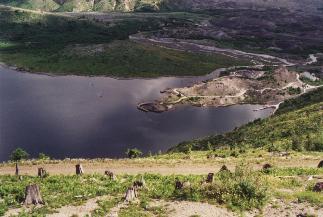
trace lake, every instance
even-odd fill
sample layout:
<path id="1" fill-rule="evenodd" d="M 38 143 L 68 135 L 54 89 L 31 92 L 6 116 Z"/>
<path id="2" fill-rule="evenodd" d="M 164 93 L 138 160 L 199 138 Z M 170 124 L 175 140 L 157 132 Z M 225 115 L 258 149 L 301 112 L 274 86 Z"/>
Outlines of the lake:
<path id="1" fill-rule="evenodd" d="M 87 158 L 104 157 L 114 158 L 125 156 L 126 149 L 135 147 L 145 152 L 153 152 L 164 151 L 182 141 L 205 136 L 212 134 L 227 132 L 252 120 L 269 116 L 273 110 L 269 109 L 258 111 L 252 111 L 262 106 L 257 105 L 240 105 L 218 108 L 203 108 L 188 106 L 183 106 L 169 112 L 158 114 L 139 111 L 136 107 L 138 103 L 157 99 L 161 96 L 160 91 L 168 88 L 184 86 L 216 76 L 216 72 L 208 76 L 179 78 L 175 77 L 168 77 L 149 79 L 117 79 L 108 77 L 52 76 L 20 72 L 0 66 L 0 161 L 7 160 L 10 154 L 15 148 L 20 147 L 24 149 L 35 158 L 41 151 L 54 158 L 77 157 Z"/>

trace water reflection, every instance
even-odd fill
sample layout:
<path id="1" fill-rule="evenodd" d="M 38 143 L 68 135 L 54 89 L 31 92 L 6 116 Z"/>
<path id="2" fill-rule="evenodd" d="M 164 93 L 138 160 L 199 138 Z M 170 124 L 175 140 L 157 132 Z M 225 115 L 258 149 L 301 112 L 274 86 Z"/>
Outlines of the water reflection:
<path id="1" fill-rule="evenodd" d="M 169 87 L 184 86 L 207 78 L 206 77 L 192 78 L 169 78 L 121 80 L 104 77 L 61 76 L 57 77 L 42 75 L 23 73 L 0 67 L 0 160 L 6 160 L 10 152 L 17 147 L 22 147 L 34 156 L 40 152 L 44 152 L 56 158 L 73 157 L 122 157 L 127 148 L 136 147 L 142 150 L 156 152 L 160 150 L 165 150 L 181 141 L 217 133 L 225 132 L 251 120 L 270 115 L 271 109 L 255 112 L 251 110 L 260 106 L 242 105 L 223 108 L 199 108 L 187 106 L 173 111 L 161 114 L 144 113 L 136 109 L 136 103 L 156 99 L 161 95 L 159 91 Z"/>

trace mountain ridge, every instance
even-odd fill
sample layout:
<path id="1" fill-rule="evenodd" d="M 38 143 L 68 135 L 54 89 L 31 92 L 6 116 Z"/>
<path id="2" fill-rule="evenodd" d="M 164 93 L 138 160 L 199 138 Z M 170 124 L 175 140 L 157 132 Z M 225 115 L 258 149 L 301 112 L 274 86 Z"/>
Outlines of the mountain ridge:
<path id="1" fill-rule="evenodd" d="M 37 10 L 50 11 L 70 12 L 77 11 L 96 11 L 109 12 L 113 11 L 132 12 L 145 12 L 168 11 L 185 11 L 208 10 L 228 8 L 231 9 L 266 9 L 270 8 L 283 9 L 294 11 L 301 11 L 309 13 L 322 13 L 323 8 L 323 4 L 322 0 L 307 0 L 303 1 L 297 0 L 286 0 L 282 1 L 270 0 L 213 0 L 138 0 L 46 0 L 42 1 L 36 0 L 29 0 L 25 1 L 21 0 L 0 0 L 0 4 Z"/>

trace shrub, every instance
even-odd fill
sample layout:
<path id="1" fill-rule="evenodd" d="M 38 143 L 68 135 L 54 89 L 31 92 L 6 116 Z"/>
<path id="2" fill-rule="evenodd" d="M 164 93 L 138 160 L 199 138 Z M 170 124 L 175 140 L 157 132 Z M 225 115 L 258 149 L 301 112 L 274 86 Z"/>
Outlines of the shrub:
<path id="1" fill-rule="evenodd" d="M 215 180 L 213 184 L 205 187 L 205 194 L 207 198 L 216 200 L 219 203 L 223 203 L 228 205 L 232 208 L 242 210 L 248 210 L 252 208 L 259 208 L 263 206 L 268 199 L 268 184 L 266 178 L 262 175 L 260 173 L 252 172 L 250 168 L 242 166 L 238 166 L 234 173 L 227 172 L 223 172 L 219 173 L 215 176 Z"/>
<path id="2" fill-rule="evenodd" d="M 138 149 L 136 148 L 132 149 L 128 149 L 126 153 L 127 156 L 129 156 L 127 157 L 131 159 L 140 157 L 140 155 L 141 157 L 143 153 Z"/>
<path id="3" fill-rule="evenodd" d="M 47 155 L 43 153 L 39 153 L 38 158 L 40 160 L 50 160 L 50 157 Z"/>
<path id="4" fill-rule="evenodd" d="M 24 159 L 28 159 L 29 155 L 27 152 L 20 148 L 17 148 L 17 149 L 13 151 L 10 157 L 11 160 L 14 161 L 19 161 Z"/>

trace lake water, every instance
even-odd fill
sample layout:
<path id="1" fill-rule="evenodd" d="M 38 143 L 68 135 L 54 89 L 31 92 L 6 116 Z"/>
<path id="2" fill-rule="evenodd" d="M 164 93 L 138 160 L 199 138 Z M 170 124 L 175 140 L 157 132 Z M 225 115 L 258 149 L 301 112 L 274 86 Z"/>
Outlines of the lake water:
<path id="1" fill-rule="evenodd" d="M 160 150 L 164 151 L 182 141 L 228 131 L 236 127 L 258 118 L 266 117 L 271 114 L 272 110 L 252 111 L 260 106 L 255 105 L 241 105 L 219 108 L 201 108 L 189 106 L 183 106 L 173 111 L 160 114 L 140 112 L 135 106 L 141 102 L 151 101 L 160 97 L 160 90 L 170 87 L 183 86 L 212 77 L 211 75 L 194 78 L 180 78 L 168 77 L 152 79 L 139 79 L 123 80 L 106 77 L 60 76 L 51 76 L 18 72 L 0 66 L 0 161 L 6 160 L 14 148 L 20 147 L 26 150 L 33 156 L 37 156 L 39 152 L 43 152 L 55 158 L 76 157 L 92 158 L 97 157 L 122 157 L 128 148 L 136 147 L 146 152 L 150 151 L 155 152 Z"/>

